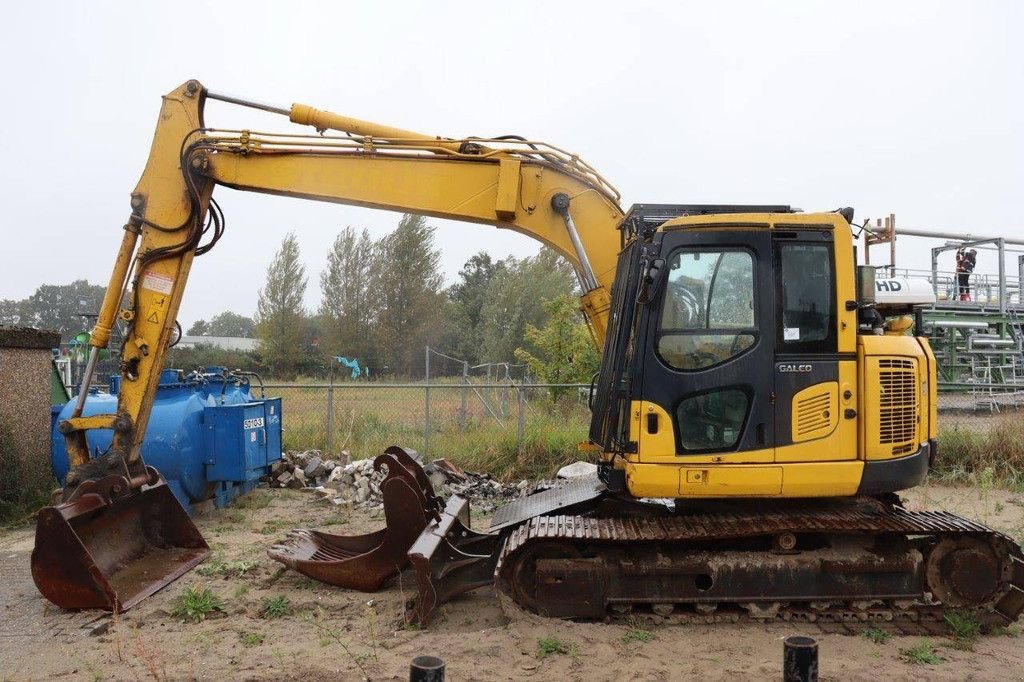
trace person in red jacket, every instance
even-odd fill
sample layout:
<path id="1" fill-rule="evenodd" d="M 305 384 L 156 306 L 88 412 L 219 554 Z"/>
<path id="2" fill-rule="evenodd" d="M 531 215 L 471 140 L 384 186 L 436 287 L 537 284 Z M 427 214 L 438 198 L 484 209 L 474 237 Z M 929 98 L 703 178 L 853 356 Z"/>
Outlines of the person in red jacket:
<path id="1" fill-rule="evenodd" d="M 961 248 L 956 253 L 956 270 L 959 300 L 964 301 L 971 301 L 970 292 L 969 279 L 976 265 L 976 251 L 974 248 L 967 251 Z"/>

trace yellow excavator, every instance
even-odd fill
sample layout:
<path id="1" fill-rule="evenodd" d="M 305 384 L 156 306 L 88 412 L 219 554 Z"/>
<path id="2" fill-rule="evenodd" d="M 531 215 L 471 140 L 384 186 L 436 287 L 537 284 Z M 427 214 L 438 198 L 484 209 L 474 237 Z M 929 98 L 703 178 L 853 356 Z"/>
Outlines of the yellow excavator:
<path id="1" fill-rule="evenodd" d="M 947 609 L 967 609 L 985 625 L 1010 624 L 1024 609 L 1024 555 L 1013 539 L 949 512 L 909 512 L 894 493 L 923 483 L 937 446 L 936 362 L 925 339 L 906 334 L 909 305 L 887 307 L 877 300 L 872 269 L 856 266 L 851 209 L 807 214 L 784 206 L 640 204 L 623 211 L 616 189 L 575 154 L 517 136 L 454 139 L 417 134 L 295 104 L 284 108 L 216 93 L 191 80 L 164 96 L 148 163 L 131 198 L 131 211 L 95 330 L 83 388 L 118 319 L 127 327 L 120 360 L 121 387 L 117 413 L 82 417 L 83 389 L 73 416 L 60 424 L 73 466 L 59 503 L 40 512 L 32 569 L 41 593 L 61 607 L 125 610 L 201 562 L 210 550 L 157 471 L 142 461 L 141 444 L 193 259 L 212 248 L 223 233 L 224 219 L 211 195 L 216 186 L 409 212 L 517 230 L 555 249 L 575 267 L 582 292 L 581 308 L 603 355 L 591 393 L 592 423 L 586 449 L 598 465 L 598 475 L 541 487 L 495 512 L 488 533 L 469 529 L 466 500 L 439 500 L 415 458 L 397 446 L 378 456 L 388 527 L 364 536 L 345 537 L 303 530 L 269 551 L 272 557 L 317 579 L 370 591 L 411 564 L 420 588 L 411 615 L 426 623 L 438 604 L 466 590 L 491 584 L 524 608 L 556 618 L 604 618 L 629 613 L 681 621 L 798 620 L 826 623 L 888 623 L 911 629 L 941 628 Z M 202 115 L 208 98 L 263 109 L 315 129 L 317 134 L 277 134 L 208 128 Z M 90 456 L 84 435 L 91 429 L 112 429 L 113 445 L 104 455 Z"/>

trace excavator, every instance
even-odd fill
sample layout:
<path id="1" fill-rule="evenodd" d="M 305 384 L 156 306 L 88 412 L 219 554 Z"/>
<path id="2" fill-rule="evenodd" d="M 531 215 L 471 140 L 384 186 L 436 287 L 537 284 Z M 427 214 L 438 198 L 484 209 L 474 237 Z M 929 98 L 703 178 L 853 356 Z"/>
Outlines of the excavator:
<path id="1" fill-rule="evenodd" d="M 301 105 L 276 106 L 218 93 L 191 79 L 164 96 L 148 161 L 130 202 L 131 210 L 98 319 L 76 412 L 60 425 L 73 466 L 57 503 L 40 511 L 31 568 L 37 585 L 46 598 L 63 607 L 126 610 L 206 559 L 209 548 L 156 469 L 144 463 L 140 447 L 193 259 L 209 251 L 224 233 L 224 217 L 212 195 L 216 186 L 420 214 L 519 231 L 556 250 L 574 266 L 582 292 L 581 308 L 603 357 L 591 389 L 590 440 L 580 447 L 597 463 L 597 475 L 542 485 L 496 511 L 486 532 L 470 529 L 467 500 L 437 497 L 414 454 L 394 446 L 378 457 L 387 526 L 372 534 L 345 537 L 302 529 L 269 550 L 271 557 L 321 581 L 372 591 L 411 565 L 419 590 L 409 613 L 425 624 L 444 600 L 488 584 L 520 607 L 549 617 L 596 619 L 643 615 L 682 622 L 811 621 L 822 623 L 893 623 L 909 629 L 941 628 L 949 610 L 967 610 L 986 627 L 1012 623 L 1024 609 L 1024 553 L 1014 540 L 974 521 L 941 511 L 910 511 L 896 493 L 923 483 L 937 448 L 936 361 L 926 340 L 909 334 L 908 307 L 887 308 L 878 298 L 872 269 L 856 265 L 851 209 L 807 213 L 782 205 L 637 204 L 623 211 L 616 188 L 574 153 L 518 136 L 450 138 L 418 134 Z M 81 415 L 97 357 L 118 321 L 127 329 L 120 357 L 121 387 L 116 414 Z M 206 127 L 203 105 L 211 99 L 279 114 L 315 133 L 269 133 Z M 91 429 L 113 430 L 111 449 L 90 455 L 84 435 Z"/>

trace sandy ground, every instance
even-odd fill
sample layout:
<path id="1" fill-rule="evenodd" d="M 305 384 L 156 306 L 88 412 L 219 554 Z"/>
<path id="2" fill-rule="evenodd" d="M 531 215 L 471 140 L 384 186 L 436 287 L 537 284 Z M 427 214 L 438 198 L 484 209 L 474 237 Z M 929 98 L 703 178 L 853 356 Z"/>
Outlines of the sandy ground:
<path id="1" fill-rule="evenodd" d="M 363 512 L 340 512 L 307 493 L 277 490 L 255 492 L 258 504 L 214 512 L 199 519 L 197 523 L 232 576 L 200 575 L 195 570 L 116 620 L 96 612 L 65 612 L 49 605 L 36 592 L 28 571 L 33 538 L 32 528 L 0 532 L 0 680 L 36 680 L 341 679 L 404 680 L 412 657 L 428 653 L 445 658 L 449 680 L 595 680 L 760 679 L 781 677 L 782 638 L 797 633 L 818 638 L 822 680 L 1024 679 L 1024 640 L 1017 625 L 1009 633 L 984 637 L 969 651 L 954 648 L 951 640 L 939 636 L 930 640 L 943 662 L 931 665 L 906 663 L 900 651 L 922 644 L 921 637 L 896 637 L 879 645 L 864 636 L 825 635 L 811 625 L 655 626 L 651 641 L 624 641 L 626 625 L 553 621 L 518 612 L 506 617 L 492 592 L 485 588 L 444 606 L 436 621 L 424 631 L 402 627 L 401 605 L 413 582 L 409 576 L 372 595 L 325 586 L 283 569 L 265 556 L 265 549 L 293 526 L 326 526 L 330 532 L 351 534 L 379 528 L 383 521 Z M 1024 542 L 1024 493 L 929 486 L 908 495 L 912 508 L 944 508 L 982 520 Z M 185 588 L 206 585 L 223 600 L 223 609 L 201 623 L 186 624 L 169 615 Z M 290 612 L 273 620 L 260 615 L 266 599 L 287 596 Z M 540 655 L 538 640 L 559 639 L 569 653 Z"/>

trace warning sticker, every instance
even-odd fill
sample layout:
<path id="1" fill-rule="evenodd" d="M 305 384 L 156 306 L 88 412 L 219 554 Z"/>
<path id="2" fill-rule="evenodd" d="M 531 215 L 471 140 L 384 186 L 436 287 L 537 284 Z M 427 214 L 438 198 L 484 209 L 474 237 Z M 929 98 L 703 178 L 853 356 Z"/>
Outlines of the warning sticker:
<path id="1" fill-rule="evenodd" d="M 784 327 L 784 341 L 800 341 L 800 327 Z"/>
<path id="2" fill-rule="evenodd" d="M 172 290 L 174 280 L 170 277 L 153 271 L 144 271 L 140 288 L 164 294 L 170 294 Z"/>
<path id="3" fill-rule="evenodd" d="M 153 311 L 147 318 L 147 322 L 155 324 L 159 324 L 159 317 L 156 311 Z"/>

